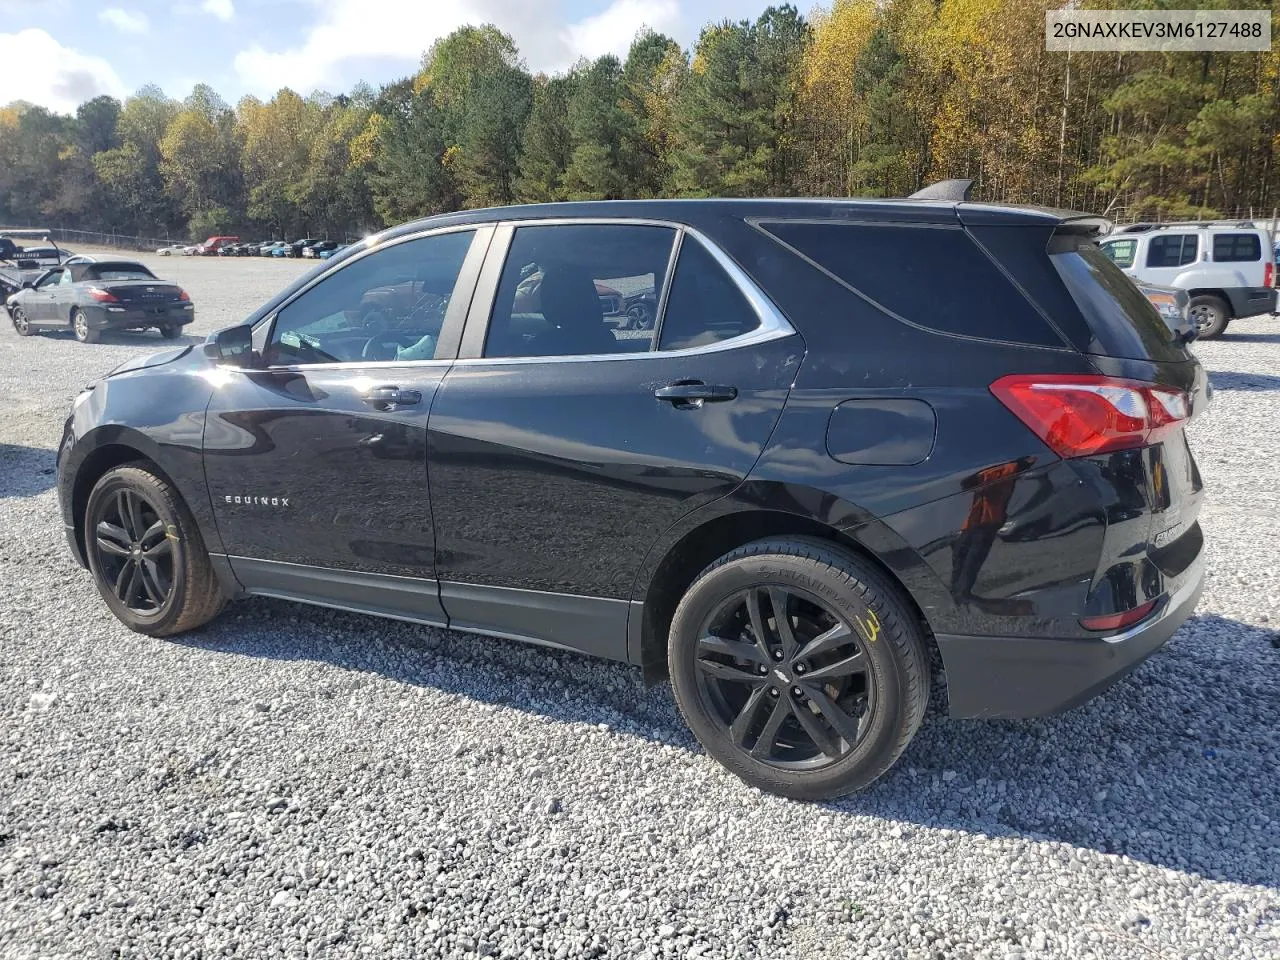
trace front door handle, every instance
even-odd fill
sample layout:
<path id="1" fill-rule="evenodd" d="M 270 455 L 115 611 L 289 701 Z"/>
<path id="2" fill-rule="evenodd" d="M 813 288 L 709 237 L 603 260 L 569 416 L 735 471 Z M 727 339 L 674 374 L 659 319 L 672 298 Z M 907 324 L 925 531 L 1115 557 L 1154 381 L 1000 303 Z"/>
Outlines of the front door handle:
<path id="1" fill-rule="evenodd" d="M 735 386 L 716 384 L 710 384 L 696 380 L 680 380 L 656 389 L 654 394 L 657 399 L 671 403 L 678 408 L 699 408 L 706 402 L 722 402 L 734 400 L 739 395 Z"/>
<path id="2" fill-rule="evenodd" d="M 395 386 L 378 386 L 370 389 L 360 397 L 364 402 L 382 410 L 386 410 L 392 407 L 407 406 L 419 403 L 422 399 L 421 392 L 414 390 L 403 390 Z"/>

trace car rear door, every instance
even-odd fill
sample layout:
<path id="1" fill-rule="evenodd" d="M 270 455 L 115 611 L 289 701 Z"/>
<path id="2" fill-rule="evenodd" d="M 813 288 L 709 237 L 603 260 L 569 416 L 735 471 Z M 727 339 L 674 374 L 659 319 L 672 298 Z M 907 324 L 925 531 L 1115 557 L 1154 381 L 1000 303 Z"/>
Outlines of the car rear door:
<path id="1" fill-rule="evenodd" d="M 206 419 L 203 443 L 206 477 L 219 532 L 237 578 L 250 592 L 342 604 L 354 609 L 442 623 L 434 576 L 434 543 L 426 460 L 426 424 L 432 399 L 455 353 L 491 227 L 442 230 L 386 242 L 330 271 L 285 304 L 254 334 L 265 361 L 262 369 L 221 368 Z M 419 296 L 388 301 L 386 288 L 413 285 Z"/>
<path id="2" fill-rule="evenodd" d="M 678 226 L 640 222 L 574 221 L 501 225 L 490 248 L 458 356 L 437 393 L 429 424 L 429 467 L 442 602 L 452 625 L 557 644 L 623 660 L 632 586 L 645 553 L 659 535 L 686 513 L 735 489 L 751 470 L 777 420 L 804 349 L 801 339 L 740 269 L 702 237 Z M 621 330 L 603 300 L 648 294 L 660 308 L 656 330 Z"/>
<path id="3" fill-rule="evenodd" d="M 1190 265 L 1195 263 L 1200 253 L 1198 235 L 1194 232 L 1169 232 L 1161 231 L 1152 235 L 1148 241 L 1145 259 L 1137 275 L 1149 282 L 1169 286 L 1177 286 L 1176 279 Z"/>

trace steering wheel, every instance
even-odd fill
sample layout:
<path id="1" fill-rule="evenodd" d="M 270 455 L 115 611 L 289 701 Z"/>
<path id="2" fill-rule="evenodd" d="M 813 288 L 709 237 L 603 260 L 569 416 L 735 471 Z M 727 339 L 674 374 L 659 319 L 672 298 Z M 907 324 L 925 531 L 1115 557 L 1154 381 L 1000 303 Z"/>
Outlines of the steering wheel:
<path id="1" fill-rule="evenodd" d="M 399 338 L 391 333 L 382 333 L 369 338 L 362 347 L 361 358 L 370 361 L 386 361 L 395 360 L 399 349 L 402 345 Z"/>

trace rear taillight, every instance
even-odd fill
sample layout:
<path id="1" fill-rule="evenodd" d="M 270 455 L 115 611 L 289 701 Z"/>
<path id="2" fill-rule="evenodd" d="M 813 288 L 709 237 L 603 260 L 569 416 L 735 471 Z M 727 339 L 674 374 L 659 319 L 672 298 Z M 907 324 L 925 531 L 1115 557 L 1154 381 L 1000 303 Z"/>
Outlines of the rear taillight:
<path id="1" fill-rule="evenodd" d="M 1153 599 L 1122 613 L 1081 618 L 1081 623 L 1086 629 L 1095 630 L 1114 630 L 1134 624 L 1146 617 L 1154 608 L 1157 601 Z"/>
<path id="2" fill-rule="evenodd" d="M 117 297 L 112 294 L 108 291 L 95 287 L 90 287 L 87 292 L 90 297 L 97 302 L 108 303 L 112 303 L 119 302 Z"/>
<path id="3" fill-rule="evenodd" d="M 184 302 L 189 302 L 190 298 L 189 294 L 184 290 L 180 289 L 178 293 L 178 300 Z"/>
<path id="4" fill-rule="evenodd" d="M 1275 268 L 1274 263 L 1269 262 L 1264 265 L 1264 286 L 1271 287 L 1275 286 Z"/>
<path id="5" fill-rule="evenodd" d="M 1141 447 L 1157 442 L 1164 434 L 1183 425 L 1190 416 L 1190 401 L 1185 392 L 1141 382 L 1095 375 L 1009 375 L 992 383 L 991 392 L 1063 459 Z"/>

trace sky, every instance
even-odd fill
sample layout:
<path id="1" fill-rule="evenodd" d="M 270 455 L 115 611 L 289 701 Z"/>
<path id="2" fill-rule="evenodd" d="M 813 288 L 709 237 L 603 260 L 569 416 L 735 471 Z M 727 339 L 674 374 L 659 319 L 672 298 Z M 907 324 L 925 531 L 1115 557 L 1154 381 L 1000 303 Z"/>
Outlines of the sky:
<path id="1" fill-rule="evenodd" d="M 706 22 L 722 19 L 755 19 L 769 0 L 341 0 L 0 0 L 0 106 L 20 98 L 66 114 L 91 97 L 105 93 L 122 99 L 145 84 L 158 84 L 170 97 L 184 98 L 196 83 L 208 83 L 231 104 L 248 93 L 266 99 L 286 85 L 305 95 L 318 88 L 338 93 L 363 80 L 375 86 L 413 73 L 430 43 L 464 24 L 492 23 L 513 36 L 530 69 L 549 72 L 566 69 L 579 58 L 624 53 L 643 26 L 667 33 L 688 48 Z"/>

